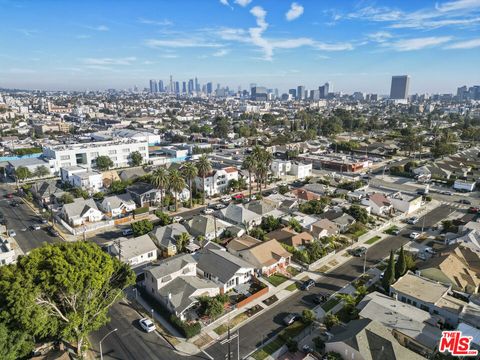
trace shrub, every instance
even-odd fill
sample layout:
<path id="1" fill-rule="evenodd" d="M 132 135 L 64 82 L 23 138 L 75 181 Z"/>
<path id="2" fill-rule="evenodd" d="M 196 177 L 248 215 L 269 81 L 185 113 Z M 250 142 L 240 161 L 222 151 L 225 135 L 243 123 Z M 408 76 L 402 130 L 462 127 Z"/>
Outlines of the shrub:
<path id="1" fill-rule="evenodd" d="M 140 236 L 145 234 L 153 230 L 153 226 L 152 222 L 147 219 L 145 219 L 131 224 L 131 227 L 133 232 L 135 236 Z"/>
<path id="2" fill-rule="evenodd" d="M 159 224 L 160 226 L 164 226 L 168 225 L 172 223 L 172 219 L 169 215 L 165 213 L 160 210 L 156 210 L 155 213 L 155 214 L 159 219 Z"/>
<path id="3" fill-rule="evenodd" d="M 134 210 L 134 215 L 138 215 L 146 213 L 148 213 L 149 209 L 148 205 L 143 207 L 137 208 Z"/>
<path id="4" fill-rule="evenodd" d="M 171 315 L 170 320 L 171 324 L 184 336 L 188 339 L 193 337 L 197 335 L 201 332 L 201 327 L 200 323 L 196 322 L 192 323 L 187 323 L 183 321 L 175 315 Z"/>

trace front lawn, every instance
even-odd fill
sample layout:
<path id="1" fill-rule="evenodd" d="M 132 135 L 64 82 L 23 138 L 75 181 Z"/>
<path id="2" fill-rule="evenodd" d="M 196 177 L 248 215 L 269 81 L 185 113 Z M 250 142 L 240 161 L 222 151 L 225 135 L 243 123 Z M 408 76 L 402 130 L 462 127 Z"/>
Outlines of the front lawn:
<path id="1" fill-rule="evenodd" d="M 288 266 L 286 269 L 289 274 L 293 277 L 299 274 L 301 272 L 295 268 L 291 266 Z"/>
<path id="2" fill-rule="evenodd" d="M 379 236 L 375 236 L 371 238 L 364 243 L 370 245 L 381 239 L 381 237 Z"/>
<path id="3" fill-rule="evenodd" d="M 289 291 L 294 291 L 300 288 L 300 285 L 296 282 L 294 283 L 293 283 L 286 287 L 285 289 Z"/>
<path id="4" fill-rule="evenodd" d="M 276 287 L 278 286 L 287 280 L 289 279 L 283 275 L 279 274 L 275 274 L 266 278 L 266 280 L 274 286 Z"/>
<path id="5" fill-rule="evenodd" d="M 384 233 L 389 235 L 393 235 L 394 232 L 398 230 L 398 227 L 394 225 L 384 231 Z"/>
<path id="6" fill-rule="evenodd" d="M 244 312 L 237 315 L 232 319 L 230 320 L 229 324 L 225 323 L 221 325 L 214 329 L 214 332 L 218 334 L 218 335 L 222 335 L 228 331 L 228 325 L 230 325 L 230 328 L 233 328 L 248 318 L 248 315 Z"/>

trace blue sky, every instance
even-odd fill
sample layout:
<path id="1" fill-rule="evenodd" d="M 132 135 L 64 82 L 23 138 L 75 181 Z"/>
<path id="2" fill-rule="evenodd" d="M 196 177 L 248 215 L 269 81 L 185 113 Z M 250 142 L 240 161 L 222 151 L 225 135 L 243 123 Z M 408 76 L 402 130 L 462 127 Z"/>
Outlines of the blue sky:
<path id="1" fill-rule="evenodd" d="M 480 84 L 480 0 L 421 1 L 417 0 L 390 1 L 308 0 L 134 0 L 0 0 L 0 86 L 45 89 L 93 89 L 146 87 L 150 78 L 166 80 L 171 75 L 181 81 L 197 76 L 201 83 L 211 81 L 232 87 L 246 88 L 251 83 L 278 88 L 282 91 L 301 84 L 310 89 L 331 80 L 335 91 L 388 93 L 391 75 L 411 74 L 411 92 L 454 92 L 457 86 Z"/>

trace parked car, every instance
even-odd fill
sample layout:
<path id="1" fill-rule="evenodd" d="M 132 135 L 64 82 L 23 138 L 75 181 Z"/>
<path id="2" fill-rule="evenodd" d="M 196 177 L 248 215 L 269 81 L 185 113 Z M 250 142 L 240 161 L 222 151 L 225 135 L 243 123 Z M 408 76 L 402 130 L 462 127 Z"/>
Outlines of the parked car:
<path id="1" fill-rule="evenodd" d="M 48 220 L 44 218 L 40 218 L 39 221 L 41 224 L 47 224 L 48 222 Z"/>
<path id="2" fill-rule="evenodd" d="M 12 229 L 10 229 L 9 231 L 8 229 L 8 234 L 10 237 L 14 237 L 16 236 L 16 232 Z"/>
<path id="3" fill-rule="evenodd" d="M 150 319 L 146 318 L 143 318 L 139 320 L 139 323 L 143 330 L 144 329 L 147 333 L 152 332 L 156 330 L 156 326 L 155 325 Z"/>
<path id="4" fill-rule="evenodd" d="M 13 194 L 11 193 L 9 193 L 5 196 L 9 199 L 12 199 L 13 198 Z"/>
<path id="5" fill-rule="evenodd" d="M 417 223 L 418 223 L 419 219 L 419 218 L 415 216 L 410 218 L 407 221 L 407 223 L 413 225 Z"/>
<path id="6" fill-rule="evenodd" d="M 123 237 L 124 236 L 128 236 L 133 234 L 133 230 L 130 228 L 126 228 L 128 229 L 124 229 L 122 232 Z"/>
<path id="7" fill-rule="evenodd" d="M 37 224 L 32 224 L 30 227 L 30 229 L 35 231 L 36 230 L 40 230 L 41 227 Z"/>
<path id="8" fill-rule="evenodd" d="M 367 251 L 367 248 L 365 247 L 359 247 L 352 250 L 352 255 L 357 257 L 361 257 L 365 255 Z"/>
<path id="9" fill-rule="evenodd" d="M 417 232 L 411 232 L 409 236 L 410 238 L 415 240 L 415 239 L 419 238 L 421 234 Z"/>
<path id="10" fill-rule="evenodd" d="M 425 260 L 423 261 L 427 260 L 427 257 L 425 253 L 421 252 L 420 251 L 417 255 L 417 258 L 421 260 Z"/>
<path id="11" fill-rule="evenodd" d="M 214 208 L 214 209 L 218 210 L 222 209 L 226 207 L 226 205 L 222 203 L 218 203 L 213 206 Z"/>
<path id="12" fill-rule="evenodd" d="M 309 345 L 305 344 L 302 348 L 302 350 L 303 352 L 308 354 L 312 352 L 313 352 L 313 350 Z"/>
<path id="13" fill-rule="evenodd" d="M 172 219 L 173 222 L 180 222 L 184 221 L 183 217 L 176 215 L 178 216 L 173 216 Z"/>
<path id="14" fill-rule="evenodd" d="M 210 214 L 213 214 L 214 212 L 214 210 L 210 208 L 206 208 L 202 210 L 203 215 L 204 214 L 208 214 L 206 215 Z"/>
<path id="15" fill-rule="evenodd" d="M 302 290 L 308 290 L 312 287 L 315 286 L 315 281 L 311 279 L 304 281 L 301 287 Z"/>
<path id="16" fill-rule="evenodd" d="M 435 253 L 436 252 L 432 249 L 434 248 L 428 247 L 427 246 L 424 250 L 424 252 L 429 254 L 434 255 Z"/>
<path id="17" fill-rule="evenodd" d="M 466 199 L 460 199 L 459 201 L 458 199 L 458 203 L 462 204 L 471 205 L 471 201 Z"/>
<path id="18" fill-rule="evenodd" d="M 302 317 L 298 314 L 296 313 L 292 313 L 288 315 L 283 319 L 284 324 L 286 325 L 290 325 L 295 322 L 295 321 L 300 319 Z"/>
<path id="19" fill-rule="evenodd" d="M 50 235 L 54 237 L 58 237 L 59 235 L 59 234 L 53 227 L 49 227 L 48 226 L 47 231 L 49 234 Z"/>
<path id="20" fill-rule="evenodd" d="M 452 192 L 448 191 L 442 191 L 441 194 L 449 196 L 451 196 L 454 194 Z"/>
<path id="21" fill-rule="evenodd" d="M 391 232 L 392 235 L 399 235 L 401 231 L 400 229 L 393 229 Z"/>
<path id="22" fill-rule="evenodd" d="M 244 197 L 244 195 L 242 194 L 237 194 L 233 196 L 233 199 L 238 200 L 242 200 Z"/>
<path id="23" fill-rule="evenodd" d="M 313 302 L 317 304 L 321 304 L 327 301 L 328 297 L 327 295 L 322 294 L 318 294 L 313 298 Z"/>
<path id="24" fill-rule="evenodd" d="M 470 213 L 474 213 L 472 214 L 478 213 L 480 209 L 477 207 L 470 207 L 468 211 Z"/>

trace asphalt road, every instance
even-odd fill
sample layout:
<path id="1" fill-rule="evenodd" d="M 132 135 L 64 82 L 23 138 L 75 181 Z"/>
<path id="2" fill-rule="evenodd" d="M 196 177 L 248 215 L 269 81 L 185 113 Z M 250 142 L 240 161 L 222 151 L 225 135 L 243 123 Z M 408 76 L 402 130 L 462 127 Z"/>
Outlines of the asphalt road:
<path id="1" fill-rule="evenodd" d="M 121 360 L 155 360 L 202 359 L 209 359 L 204 355 L 200 356 L 184 356 L 177 352 L 156 332 L 146 333 L 139 325 L 140 315 L 126 303 L 122 301 L 112 306 L 109 312 L 111 319 L 110 323 L 91 335 L 90 340 L 92 345 L 91 349 L 98 359 L 100 358 L 99 341 L 112 330 L 118 329 L 109 335 L 102 343 L 103 358 L 106 360 L 110 359 Z"/>
<path id="2" fill-rule="evenodd" d="M 14 199 L 8 199 L 4 196 L 11 191 L 3 187 L 0 191 L 0 210 L 3 214 L 7 222 L 7 230 L 14 230 L 16 234 L 15 238 L 18 244 L 24 253 L 26 253 L 40 246 L 44 243 L 48 243 L 61 242 L 60 238 L 51 236 L 46 232 L 45 227 L 49 225 L 40 224 L 42 228 L 39 230 L 30 230 L 29 227 L 33 224 L 39 224 L 39 217 L 18 197 L 14 197 Z M 13 200 L 22 204 L 20 206 L 14 207 L 9 204 Z"/>
<path id="3" fill-rule="evenodd" d="M 240 328 L 240 355 L 244 357 L 259 347 L 262 343 L 276 334 L 284 327 L 282 320 L 290 313 L 300 313 L 306 308 L 314 308 L 312 300 L 316 294 L 330 294 L 339 290 L 362 274 L 364 259 L 355 257 L 324 276 L 317 282 L 316 287 L 311 289 L 307 292 L 299 291 L 281 302 Z M 366 263 L 368 269 L 389 255 L 391 250 L 396 250 L 409 241 L 408 235 L 412 231 L 419 231 L 423 224 L 423 216 L 416 225 L 409 225 L 397 236 L 389 237 L 368 249 Z M 430 227 L 447 217 L 451 210 L 449 206 L 441 206 L 426 214 L 425 221 L 425 227 Z M 204 350 L 215 359 L 224 359 L 227 352 L 226 346 L 217 343 Z"/>

